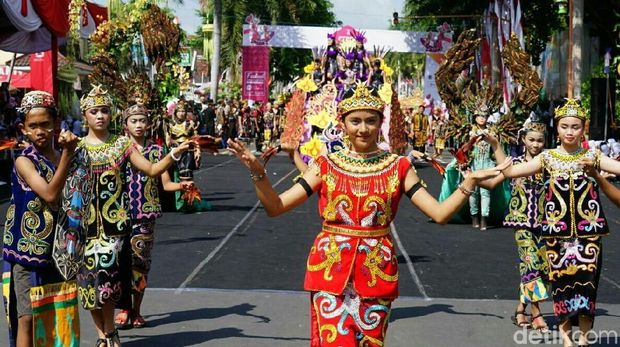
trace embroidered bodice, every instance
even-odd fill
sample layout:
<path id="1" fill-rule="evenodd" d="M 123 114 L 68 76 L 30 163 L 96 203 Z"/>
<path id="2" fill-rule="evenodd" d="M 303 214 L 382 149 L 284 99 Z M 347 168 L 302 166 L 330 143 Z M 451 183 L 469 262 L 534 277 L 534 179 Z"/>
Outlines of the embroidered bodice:
<path id="1" fill-rule="evenodd" d="M 551 149 L 540 154 L 540 159 L 543 170 L 550 176 L 545 182 L 544 189 L 545 196 L 543 209 L 545 214 L 542 237 L 558 237 L 562 238 L 579 237 L 588 237 L 608 234 L 608 225 L 600 201 L 597 183 L 594 179 L 586 175 L 579 163 L 581 158 L 590 158 L 598 169 L 600 162 L 601 152 L 593 149 L 584 149 L 572 154 L 567 154 L 560 152 L 556 149 Z"/>
<path id="2" fill-rule="evenodd" d="M 49 204 L 39 197 L 19 174 L 14 167 L 11 174 L 12 194 L 9 207 L 7 211 L 3 241 L 3 258 L 9 261 L 32 266 L 45 266 L 50 265 L 54 238 L 54 227 L 58 208 Z M 31 160 L 39 175 L 49 183 L 52 179 L 56 169 L 53 163 L 37 151 L 33 145 L 29 145 L 19 155 Z"/>
<path id="3" fill-rule="evenodd" d="M 340 224 L 359 227 L 388 226 L 395 214 L 401 194 L 401 180 L 411 166 L 407 159 L 387 152 L 382 153 L 374 157 L 366 159 L 358 159 L 347 155 L 347 150 L 342 150 L 317 159 L 315 163 L 320 171 L 322 182 L 320 193 L 319 209 L 324 222 L 331 224 Z"/>
<path id="4" fill-rule="evenodd" d="M 363 159 L 351 156 L 346 149 L 324 156 L 320 156 L 309 166 L 322 180 L 318 191 L 319 199 L 319 210 L 323 223 L 322 230 L 316 237 L 308 258 L 304 289 L 312 291 L 320 290 L 340 295 L 349 282 L 362 297 L 378 297 L 393 298 L 398 296 L 398 266 L 394 246 L 390 234 L 390 224 L 395 216 L 402 193 L 402 183 L 408 171 L 412 168 L 411 163 L 407 158 L 384 152 L 372 157 Z"/>
<path id="5" fill-rule="evenodd" d="M 131 165 L 127 165 L 129 181 L 128 190 L 130 205 L 131 220 L 149 220 L 161 217 L 161 207 L 159 193 L 159 177 L 153 178 L 136 169 Z M 151 143 L 143 147 L 141 151 L 142 155 L 151 163 L 155 163 L 159 161 L 163 158 L 163 148 L 155 144 Z"/>
<path id="6" fill-rule="evenodd" d="M 126 172 L 127 158 L 131 153 L 133 146 L 130 139 L 124 136 L 111 135 L 105 143 L 95 145 L 80 141 L 79 146 L 85 148 L 90 158 L 93 177 L 93 198 L 90 208 L 88 223 L 88 238 L 97 238 L 102 233 L 108 236 L 123 235 L 129 232 L 130 224 L 128 197 L 126 186 L 127 182 Z"/>
<path id="7" fill-rule="evenodd" d="M 542 208 L 543 204 L 542 201 L 544 197 L 543 190 L 544 184 L 543 173 L 534 174 L 536 175 L 520 178 L 511 179 L 511 196 L 508 207 L 508 212 L 504 220 L 503 226 L 517 228 L 527 228 L 533 231 L 538 231 L 541 225 L 543 214 Z M 513 166 L 527 161 L 524 155 L 513 158 Z"/>

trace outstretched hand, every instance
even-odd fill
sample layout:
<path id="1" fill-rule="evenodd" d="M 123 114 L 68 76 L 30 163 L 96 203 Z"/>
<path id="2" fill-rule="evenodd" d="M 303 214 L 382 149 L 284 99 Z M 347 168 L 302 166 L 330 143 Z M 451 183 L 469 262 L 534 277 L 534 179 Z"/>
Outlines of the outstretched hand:
<path id="1" fill-rule="evenodd" d="M 416 150 L 412 150 L 409 154 L 408 156 L 419 160 L 420 159 L 427 159 L 427 157 L 426 153 L 421 152 Z"/>
<path id="2" fill-rule="evenodd" d="M 488 143 L 493 147 L 497 146 L 499 143 L 499 141 L 495 135 L 490 132 L 486 131 L 483 133 L 482 140 L 483 140 Z"/>
<path id="3" fill-rule="evenodd" d="M 260 172 L 264 171 L 264 167 L 249 149 L 245 145 L 242 141 L 235 139 L 227 139 L 228 147 L 229 151 L 233 153 L 250 171 L 255 172 Z"/>
<path id="4" fill-rule="evenodd" d="M 192 139 L 188 140 L 187 140 L 180 144 L 176 149 L 179 153 L 183 153 L 195 147 L 193 146 L 197 146 L 197 143 Z"/>
<path id="5" fill-rule="evenodd" d="M 503 163 L 492 168 L 484 170 L 475 171 L 468 175 L 468 176 L 478 182 L 481 181 L 498 176 L 503 170 L 512 165 L 512 158 L 507 158 Z"/>
<path id="6" fill-rule="evenodd" d="M 583 158 L 579 160 L 579 165 L 581 165 L 583 169 L 584 172 L 589 176 L 595 178 L 599 177 L 607 179 L 608 178 L 615 177 L 615 175 L 609 173 L 604 171 L 598 171 L 593 160 L 589 158 Z"/>
<path id="7" fill-rule="evenodd" d="M 183 191 L 187 190 L 193 186 L 194 186 L 194 182 L 190 180 L 186 181 L 181 181 L 180 184 L 181 190 L 183 190 Z"/>

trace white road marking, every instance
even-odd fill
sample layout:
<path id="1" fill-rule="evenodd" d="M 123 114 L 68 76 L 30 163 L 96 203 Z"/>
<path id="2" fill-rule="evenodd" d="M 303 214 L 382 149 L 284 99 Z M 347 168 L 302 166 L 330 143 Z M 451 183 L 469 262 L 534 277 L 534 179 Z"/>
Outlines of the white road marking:
<path id="1" fill-rule="evenodd" d="M 403 256 L 406 262 L 409 271 L 412 278 L 424 300 L 428 301 L 432 300 L 426 293 L 421 281 L 415 270 L 412 262 L 399 237 L 395 226 L 393 222 L 390 225 L 393 238 L 396 242 L 400 252 Z"/>
<path id="2" fill-rule="evenodd" d="M 209 253 L 188 276 L 181 284 L 178 288 L 177 293 L 186 287 L 195 277 L 208 263 L 224 246 L 229 240 L 245 222 L 249 217 L 253 214 L 260 204 L 260 201 L 257 201 L 249 212 L 235 225 L 231 231 L 229 231 L 216 248 Z M 273 185 L 274 189 L 276 187 L 286 179 L 293 173 L 297 171 L 296 169 L 293 169 L 279 180 Z"/>

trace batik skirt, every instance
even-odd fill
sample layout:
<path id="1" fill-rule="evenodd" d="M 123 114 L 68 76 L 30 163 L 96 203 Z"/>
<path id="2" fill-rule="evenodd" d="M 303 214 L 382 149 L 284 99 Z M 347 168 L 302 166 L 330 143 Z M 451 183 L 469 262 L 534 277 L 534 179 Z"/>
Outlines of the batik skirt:
<path id="1" fill-rule="evenodd" d="M 547 279 L 549 270 L 546 258 L 546 245 L 544 240 L 530 230 L 526 229 L 517 229 L 515 232 L 515 238 L 517 245 L 520 260 L 519 267 L 520 276 L 521 276 L 519 291 L 520 302 L 524 304 L 543 301 L 549 298 Z"/>
<path id="2" fill-rule="evenodd" d="M 553 307 L 555 316 L 561 321 L 571 319 L 573 325 L 578 325 L 578 316 L 586 316 L 594 320 L 597 292 L 600 274 L 602 267 L 602 244 L 599 236 L 589 238 L 555 239 L 547 239 L 547 258 L 549 266 L 549 280 L 552 286 Z"/>
<path id="3" fill-rule="evenodd" d="M 151 265 L 151 257 L 154 241 L 155 220 L 148 220 L 144 221 L 135 222 L 132 227 L 132 232 L 130 240 L 131 247 L 132 269 L 132 290 L 137 293 L 144 293 L 147 286 L 148 275 Z"/>
<path id="4" fill-rule="evenodd" d="M 80 300 L 83 308 L 87 310 L 100 309 L 109 302 L 121 309 L 131 309 L 131 254 L 128 236 L 107 236 L 102 232 L 99 237 L 87 240 L 86 244 L 83 264 L 77 276 Z"/>
<path id="5" fill-rule="evenodd" d="M 320 291 L 311 293 L 311 347 L 337 347 L 344 346 L 375 347 L 384 346 L 384 342 L 390 314 L 392 300 L 376 298 L 369 299 L 360 297 L 349 283 L 341 295 L 335 295 Z"/>

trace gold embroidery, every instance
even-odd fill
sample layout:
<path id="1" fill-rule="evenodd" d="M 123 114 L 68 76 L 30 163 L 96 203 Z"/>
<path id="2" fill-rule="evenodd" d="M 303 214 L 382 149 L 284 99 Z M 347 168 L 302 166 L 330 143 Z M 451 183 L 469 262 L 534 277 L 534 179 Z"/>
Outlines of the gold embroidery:
<path id="1" fill-rule="evenodd" d="M 387 154 L 378 156 L 378 160 L 355 160 L 347 157 L 343 154 L 338 152 L 328 155 L 330 161 L 339 168 L 344 170 L 348 173 L 367 174 L 371 173 L 375 174 L 387 168 L 395 162 L 396 162 L 399 156 L 395 154 Z"/>
<path id="2" fill-rule="evenodd" d="M 384 260 L 384 255 L 382 250 L 383 242 L 379 242 L 368 252 L 364 261 L 364 266 L 368 268 L 372 279 L 368 282 L 368 286 L 371 287 L 375 286 L 377 282 L 377 277 L 385 281 L 390 282 L 394 282 L 398 280 L 398 273 L 394 275 L 389 275 L 382 271 L 380 266 Z M 392 260 L 390 254 L 390 262 Z"/>
<path id="3" fill-rule="evenodd" d="M 351 212 L 353 208 L 353 203 L 350 197 L 345 194 L 341 194 L 332 200 L 331 198 L 328 203 L 325 207 L 323 213 L 323 217 L 325 221 L 335 221 L 337 216 L 337 207 L 344 205 L 344 211 Z M 341 202 L 344 202 L 344 204 L 340 205 Z"/>
<path id="4" fill-rule="evenodd" d="M 556 226 L 558 222 L 560 222 L 564 217 L 567 211 L 567 207 L 565 202 L 562 198 L 555 185 L 552 184 L 550 187 L 552 193 L 556 198 L 560 205 L 560 210 L 558 211 L 555 205 L 551 206 L 553 209 L 546 209 L 546 216 L 547 222 L 552 231 L 556 232 L 560 231 L 558 226 Z"/>
<path id="5" fill-rule="evenodd" d="M 378 205 L 376 213 L 377 217 L 377 223 L 383 226 L 387 225 L 390 219 L 391 215 L 391 208 L 381 197 L 377 196 L 369 196 L 366 200 L 363 206 L 363 210 L 366 212 L 371 212 L 372 210 L 371 204 L 374 203 Z"/>
<path id="6" fill-rule="evenodd" d="M 527 195 L 523 186 L 523 181 L 519 180 L 513 187 L 509 204 L 509 212 L 506 217 L 506 221 L 511 222 L 524 223 L 528 221 L 527 213 L 526 211 L 528 204 Z"/>
<path id="7" fill-rule="evenodd" d="M 48 206 L 42 202 L 40 198 L 37 197 L 27 203 L 27 209 L 24 213 L 21 220 L 23 238 L 20 238 L 17 245 L 17 249 L 22 252 L 26 252 L 30 254 L 41 255 L 47 252 L 51 246 L 49 243 L 44 241 L 51 233 L 53 225 L 53 216 Z M 42 212 L 44 225 L 43 230 L 37 231 L 41 226 L 41 221 L 38 215 L 39 212 Z"/>
<path id="8" fill-rule="evenodd" d="M 318 264 L 310 264 L 308 259 L 307 267 L 308 271 L 316 271 L 325 270 L 323 273 L 323 278 L 328 281 L 331 281 L 333 278 L 331 274 L 331 270 L 333 266 L 341 261 L 341 250 L 336 241 L 335 236 L 330 234 L 327 249 L 324 250 L 325 260 Z M 311 252 L 313 253 L 319 251 L 313 246 Z"/>
<path id="9" fill-rule="evenodd" d="M 23 238 L 20 238 L 17 242 L 17 249 L 21 252 L 26 252 L 32 254 L 41 255 L 47 252 L 51 246 L 51 245 L 43 240 L 49 236 L 52 231 L 52 226 L 54 218 L 47 205 L 42 202 L 38 197 L 33 200 L 29 201 L 26 206 L 29 211 L 25 211 L 22 217 L 22 232 Z M 41 226 L 41 221 L 38 215 L 39 211 L 43 213 L 43 221 L 44 225 L 43 230 L 37 231 Z"/>
<path id="10" fill-rule="evenodd" d="M 99 182 L 103 186 L 107 186 L 109 190 L 102 198 L 107 198 L 107 200 L 104 204 L 101 216 L 110 223 L 117 224 L 120 231 L 123 223 L 128 219 L 128 215 L 123 206 L 118 206 L 122 192 L 120 173 L 116 170 L 111 171 L 106 171 L 102 173 Z M 112 205 L 117 205 L 118 207 L 114 209 Z"/>
<path id="11" fill-rule="evenodd" d="M 323 336 L 323 331 L 328 331 L 328 333 L 325 337 L 327 342 L 329 343 L 333 343 L 336 339 L 337 335 L 338 337 L 337 329 L 334 325 L 330 324 L 323 324 L 321 325 L 320 326 L 320 336 Z"/>
<path id="12" fill-rule="evenodd" d="M 144 203 L 142 206 L 142 212 L 146 213 L 150 212 L 159 211 L 158 187 L 155 180 L 149 177 L 145 178 L 145 187 L 144 191 L 145 199 Z"/>
<path id="13" fill-rule="evenodd" d="M 11 204 L 7 210 L 6 216 L 5 229 L 3 240 L 4 245 L 12 245 L 14 238 L 13 234 L 10 231 L 14 225 L 15 205 Z"/>
<path id="14" fill-rule="evenodd" d="M 337 234 L 350 236 L 361 237 L 379 237 L 388 235 L 390 232 L 390 228 L 386 228 L 366 230 L 361 230 L 335 226 L 323 224 L 322 229 L 324 231 Z"/>

